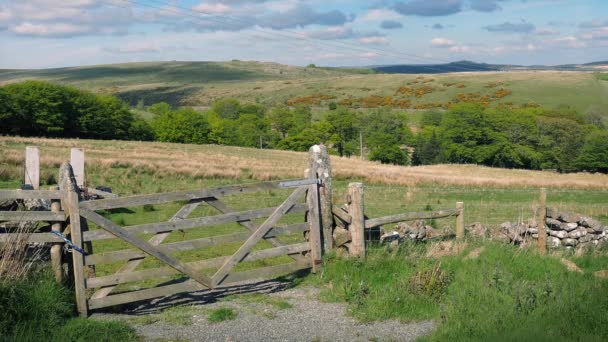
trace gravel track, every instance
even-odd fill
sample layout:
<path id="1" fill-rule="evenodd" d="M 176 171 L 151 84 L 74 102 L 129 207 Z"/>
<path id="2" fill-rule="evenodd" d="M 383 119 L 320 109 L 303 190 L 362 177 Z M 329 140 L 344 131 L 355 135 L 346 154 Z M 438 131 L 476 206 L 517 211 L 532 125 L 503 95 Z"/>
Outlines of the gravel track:
<path id="1" fill-rule="evenodd" d="M 436 327 L 432 321 L 426 321 L 403 324 L 395 320 L 363 324 L 348 316 L 346 304 L 340 303 L 325 303 L 318 300 L 318 289 L 310 287 L 283 289 L 280 284 L 271 284 L 265 283 L 263 292 L 267 292 L 269 296 L 280 298 L 290 303 L 293 307 L 279 311 L 268 304 L 244 302 L 239 300 L 211 301 L 207 296 L 203 301 L 205 305 L 195 302 L 188 312 L 192 317 L 192 325 L 178 325 L 160 321 L 149 324 L 134 324 L 135 329 L 147 341 L 183 341 L 347 341 L 412 341 L 419 337 L 430 333 Z M 236 319 L 211 324 L 207 319 L 208 312 L 221 307 L 232 307 L 238 314 Z M 124 319 L 136 314 L 147 314 L 154 311 L 155 303 L 149 305 L 141 306 L 131 311 L 130 315 L 96 314 L 99 319 Z M 184 302 L 174 298 L 168 301 L 164 299 L 157 302 L 162 307 L 170 307 L 174 303 Z"/>

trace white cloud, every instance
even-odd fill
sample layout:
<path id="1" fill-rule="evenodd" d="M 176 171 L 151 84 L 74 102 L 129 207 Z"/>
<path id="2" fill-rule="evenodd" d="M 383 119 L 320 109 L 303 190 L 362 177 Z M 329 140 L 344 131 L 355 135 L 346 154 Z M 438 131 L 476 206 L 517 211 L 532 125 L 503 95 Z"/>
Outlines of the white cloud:
<path id="1" fill-rule="evenodd" d="M 374 52 L 366 52 L 358 55 L 361 58 L 371 59 L 375 58 L 379 56 L 379 54 Z"/>
<path id="2" fill-rule="evenodd" d="M 135 43 L 130 43 L 124 46 L 104 48 L 105 50 L 113 53 L 138 53 L 159 52 L 160 48 L 154 43 L 148 42 L 133 42 Z"/>
<path id="3" fill-rule="evenodd" d="M 66 23 L 37 24 L 34 24 L 29 22 L 25 22 L 9 28 L 10 31 L 21 35 L 44 36 L 54 36 L 75 35 L 87 33 L 91 31 L 90 27 Z"/>
<path id="4" fill-rule="evenodd" d="M 357 17 L 356 21 L 366 22 L 370 22 L 388 20 L 392 20 L 403 19 L 401 15 L 393 10 L 385 9 L 372 9 Z"/>
<path id="5" fill-rule="evenodd" d="M 233 10 L 232 9 L 231 7 L 222 3 L 201 3 L 193 7 L 193 10 L 204 13 L 209 14 L 224 14 L 229 13 Z"/>
<path id="6" fill-rule="evenodd" d="M 371 36 L 369 37 L 363 37 L 358 40 L 360 42 L 365 44 L 382 45 L 387 45 L 391 42 L 385 37 L 379 36 Z"/>
<path id="7" fill-rule="evenodd" d="M 431 45 L 432 46 L 442 48 L 447 48 L 455 46 L 457 44 L 455 41 L 445 38 L 437 37 L 439 38 L 434 38 L 430 41 Z"/>

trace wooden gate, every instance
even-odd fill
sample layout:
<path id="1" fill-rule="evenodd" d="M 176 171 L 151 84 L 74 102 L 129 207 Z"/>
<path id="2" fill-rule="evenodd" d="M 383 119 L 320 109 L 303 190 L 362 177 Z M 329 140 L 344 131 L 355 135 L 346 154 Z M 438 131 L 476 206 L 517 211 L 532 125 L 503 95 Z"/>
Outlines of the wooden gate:
<path id="1" fill-rule="evenodd" d="M 67 201 L 72 238 L 75 244 L 85 244 L 112 239 L 120 239 L 128 248 L 99 253 L 80 255 L 74 251 L 74 273 L 78 311 L 85 316 L 89 310 L 185 292 L 215 288 L 254 279 L 266 280 L 299 270 L 311 268 L 315 271 L 320 266 L 321 252 L 321 237 L 317 179 L 314 175 L 309 179 L 230 186 L 208 189 L 144 195 L 89 201 Z M 187 201 L 170 220 L 164 222 L 122 226 L 103 216 L 103 211 L 162 204 L 177 201 Z M 266 191 L 276 191 L 280 189 L 295 189 L 279 206 L 241 211 L 236 211 L 219 198 L 227 196 Z M 233 254 L 183 262 L 175 254 L 209 248 L 217 245 L 244 241 Z M 241 232 L 221 235 L 209 234 L 205 237 L 192 239 L 177 238 L 172 242 L 164 243 L 171 235 L 184 234 L 189 230 L 208 229 L 234 221 L 246 229 Z M 279 257 L 288 255 L 290 262 L 241 271 L 234 269 L 239 263 Z M 219 211 L 218 215 L 188 218 L 202 204 L 206 204 Z M 92 268 L 101 264 L 122 264 L 114 273 L 98 276 Z M 123 283 L 139 283 L 160 282 L 142 290 L 132 290 Z M 302 213 L 297 223 L 279 224 L 284 215 Z M 142 267 L 142 263 L 151 256 L 160 261 L 161 267 Z M 253 222 L 265 218 L 259 225 Z M 163 282 L 157 279 L 173 278 Z M 300 239 L 300 243 L 287 243 L 294 241 Z M 301 200 L 307 192 L 306 201 Z M 183 279 L 174 279 L 181 274 Z M 261 241 L 266 241 L 266 249 Z"/>

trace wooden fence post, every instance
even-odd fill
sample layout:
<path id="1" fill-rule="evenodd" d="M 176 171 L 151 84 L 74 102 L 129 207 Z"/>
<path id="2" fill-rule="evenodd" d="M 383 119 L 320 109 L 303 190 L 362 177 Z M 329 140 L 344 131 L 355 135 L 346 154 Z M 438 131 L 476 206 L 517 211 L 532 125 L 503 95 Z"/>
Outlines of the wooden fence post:
<path id="1" fill-rule="evenodd" d="M 365 227 L 364 206 L 364 198 L 363 183 L 350 183 L 348 187 L 348 195 L 347 202 L 349 203 L 348 207 L 348 211 L 351 217 L 351 222 L 349 226 L 349 230 L 351 237 L 351 242 L 349 250 L 349 255 L 357 257 L 365 257 L 365 244 L 364 231 Z"/>
<path id="2" fill-rule="evenodd" d="M 71 148 L 70 164 L 71 164 L 77 186 L 81 189 L 83 189 L 85 185 L 85 157 L 84 150 L 79 148 Z"/>
<path id="3" fill-rule="evenodd" d="M 542 255 L 545 255 L 547 251 L 546 242 L 546 214 L 547 210 L 546 203 L 546 189 L 541 187 L 539 197 L 539 205 L 537 221 L 538 233 L 538 244 L 539 250 Z"/>
<path id="4" fill-rule="evenodd" d="M 320 269 L 322 264 L 323 246 L 321 239 L 321 229 L 319 203 L 319 184 L 312 184 L 309 185 L 306 197 L 306 202 L 308 207 L 307 216 L 307 220 L 309 227 L 309 235 L 308 235 L 311 252 L 311 258 L 312 272 L 316 273 Z M 309 168 L 305 172 L 305 178 L 316 179 L 316 172 L 311 172 Z"/>
<path id="5" fill-rule="evenodd" d="M 317 178 L 321 180 L 321 185 L 319 189 L 319 200 L 322 235 L 323 245 L 324 243 L 323 250 L 325 250 L 333 248 L 333 227 L 334 225 L 332 209 L 332 174 L 330 158 L 326 148 L 323 144 L 312 146 L 309 151 L 310 161 L 310 169 L 313 173 L 316 169 Z"/>
<path id="6" fill-rule="evenodd" d="M 35 190 L 39 190 L 40 176 L 40 160 L 39 151 L 38 147 L 32 146 L 27 146 L 25 153 L 25 159 L 24 184 L 29 185 Z"/>
<path id="7" fill-rule="evenodd" d="M 64 191 L 63 208 L 69 214 L 70 230 L 70 239 L 77 247 L 83 248 L 81 224 L 81 218 L 79 208 L 79 192 L 70 164 L 66 162 L 62 164 L 60 172 L 60 189 Z M 75 289 L 77 309 L 80 316 L 84 317 L 88 317 L 88 307 L 85 289 L 85 281 L 84 256 L 76 250 L 72 251 L 74 282 L 75 280 Z"/>
<path id="8" fill-rule="evenodd" d="M 58 283 L 61 283 L 63 280 L 62 257 L 62 251 L 63 243 L 53 243 L 50 250 L 51 263 L 55 278 Z M 51 205 L 51 211 L 57 212 L 61 211 L 61 204 L 59 200 L 52 200 Z M 56 222 L 51 225 L 52 232 L 53 231 L 62 233 L 62 223 Z M 59 187 L 55 187 L 54 189 L 59 191 Z"/>
<path id="9" fill-rule="evenodd" d="M 464 225 L 464 203 L 462 202 L 456 202 L 456 208 L 458 212 L 456 223 L 456 238 L 457 240 L 461 240 L 463 239 L 465 234 Z"/>

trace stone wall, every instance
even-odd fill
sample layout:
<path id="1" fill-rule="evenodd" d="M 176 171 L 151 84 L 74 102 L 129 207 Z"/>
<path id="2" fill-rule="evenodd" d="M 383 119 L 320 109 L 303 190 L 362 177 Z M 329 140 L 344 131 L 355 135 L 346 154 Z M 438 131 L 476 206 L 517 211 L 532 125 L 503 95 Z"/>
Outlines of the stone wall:
<path id="1" fill-rule="evenodd" d="M 554 208 L 548 208 L 546 222 L 547 245 L 551 248 L 563 247 L 570 248 L 598 245 L 608 240 L 608 226 L 605 226 L 597 220 L 584 215 L 568 212 L 561 212 Z M 514 243 L 519 243 L 531 239 L 538 239 L 538 227 L 535 221 L 530 219 L 529 223 L 509 224 L 511 223 L 502 223 L 501 228 Z"/>

